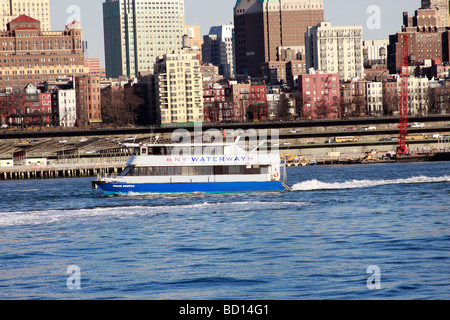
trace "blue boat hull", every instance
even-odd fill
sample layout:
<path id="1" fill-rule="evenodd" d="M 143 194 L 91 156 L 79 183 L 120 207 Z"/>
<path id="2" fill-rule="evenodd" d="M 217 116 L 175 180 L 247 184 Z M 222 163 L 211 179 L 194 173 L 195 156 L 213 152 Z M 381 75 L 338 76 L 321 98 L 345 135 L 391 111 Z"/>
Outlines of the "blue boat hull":
<path id="1" fill-rule="evenodd" d="M 133 184 L 111 183 L 94 182 L 95 187 L 101 189 L 106 195 L 110 195 L 134 193 L 157 193 L 196 193 L 242 193 L 265 192 L 282 192 L 286 190 L 281 181 L 272 181 L 270 182 L 248 182 L 198 183 L 159 183 Z"/>

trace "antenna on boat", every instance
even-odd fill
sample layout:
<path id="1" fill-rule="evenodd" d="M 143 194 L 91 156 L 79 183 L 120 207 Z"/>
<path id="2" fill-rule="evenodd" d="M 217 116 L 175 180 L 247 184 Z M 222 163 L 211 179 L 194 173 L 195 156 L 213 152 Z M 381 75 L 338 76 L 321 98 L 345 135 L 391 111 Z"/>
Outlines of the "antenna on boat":
<path id="1" fill-rule="evenodd" d="M 264 139 L 263 141 L 259 143 L 256 147 L 250 150 L 250 152 L 252 152 L 258 149 L 263 145 L 267 143 L 266 139 L 265 141 Z"/>

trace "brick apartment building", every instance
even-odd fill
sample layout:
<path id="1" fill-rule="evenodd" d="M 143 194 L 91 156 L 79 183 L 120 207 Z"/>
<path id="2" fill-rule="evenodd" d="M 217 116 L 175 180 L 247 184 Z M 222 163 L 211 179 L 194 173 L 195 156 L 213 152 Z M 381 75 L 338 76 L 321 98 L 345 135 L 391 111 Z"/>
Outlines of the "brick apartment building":
<path id="1" fill-rule="evenodd" d="M 101 111 L 101 98 L 100 81 L 100 77 L 96 76 L 88 75 L 81 75 L 75 77 L 74 81 L 75 85 L 76 98 L 77 120 L 77 124 L 81 126 L 92 124 L 97 124 L 102 122 Z"/>
<path id="2" fill-rule="evenodd" d="M 268 114 L 267 85 L 260 83 L 231 83 L 226 86 L 203 89 L 204 117 L 206 122 L 239 122 L 252 121 L 267 120 Z"/>
<path id="3" fill-rule="evenodd" d="M 238 0 L 234 9 L 235 45 L 236 73 L 242 75 L 247 74 L 251 76 L 260 76 L 261 72 L 261 65 L 270 61 L 280 61 L 279 50 L 288 48 L 301 50 L 305 45 L 305 34 L 308 26 L 313 26 L 324 20 L 323 0 Z"/>
<path id="4" fill-rule="evenodd" d="M 55 93 L 49 92 L 42 93 L 37 88 L 30 84 L 23 91 L 12 93 L 0 93 L 0 122 L 2 126 L 13 128 L 22 128 L 37 127 L 54 126 L 57 122 L 57 102 L 58 98 Z"/>
<path id="5" fill-rule="evenodd" d="M 438 10 L 434 9 L 418 9 L 412 18 L 405 12 L 403 16 L 403 22 L 402 31 L 390 36 L 388 50 L 388 67 L 391 74 L 397 73 L 401 65 L 402 46 L 403 44 L 402 37 L 404 34 L 408 35 L 408 54 L 411 65 L 423 65 L 426 60 L 431 60 L 436 59 L 447 63 L 450 59 L 450 25 L 443 25 L 439 21 Z"/>
<path id="6" fill-rule="evenodd" d="M 265 84 L 260 84 L 256 83 L 252 84 L 248 83 L 239 83 L 237 84 L 232 84 L 229 92 L 232 96 L 233 106 L 233 112 L 234 116 L 232 120 L 242 122 L 247 121 L 266 120 L 268 116 L 267 93 L 267 88 Z"/>
<path id="7" fill-rule="evenodd" d="M 82 50 L 82 33 L 80 24 L 76 21 L 67 25 L 64 31 L 42 31 L 38 20 L 25 15 L 21 15 L 7 24 L 7 31 L 0 32 L 0 92 L 11 91 L 15 89 L 23 89 L 30 83 L 36 86 L 42 82 L 54 80 L 63 75 L 84 74 L 89 70 L 83 66 L 84 56 Z"/>
<path id="8" fill-rule="evenodd" d="M 302 75 L 298 76 L 298 86 L 300 93 L 300 98 L 298 103 L 298 107 L 303 117 L 311 120 L 316 119 L 335 119 L 340 117 L 340 77 L 338 73 L 331 74 L 313 73 L 312 74 Z"/>
<path id="9" fill-rule="evenodd" d="M 204 115 L 205 122 L 214 122 L 212 123 L 231 121 L 233 120 L 233 102 L 230 95 L 230 88 L 220 87 L 211 88 L 203 89 Z"/>

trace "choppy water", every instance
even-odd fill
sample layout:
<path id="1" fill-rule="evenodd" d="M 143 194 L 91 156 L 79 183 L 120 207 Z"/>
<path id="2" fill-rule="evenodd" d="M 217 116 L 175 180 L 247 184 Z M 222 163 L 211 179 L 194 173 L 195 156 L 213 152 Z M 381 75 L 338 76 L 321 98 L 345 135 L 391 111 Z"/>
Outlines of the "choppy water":
<path id="1" fill-rule="evenodd" d="M 90 179 L 33 180 L 29 181 L 1 181 L 0 188 L 2 199 L 0 213 L 0 299 L 296 299 L 450 299 L 449 253 L 450 249 L 450 162 L 437 163 L 367 165 L 288 168 L 289 184 L 295 191 L 283 194 L 183 195 L 154 195 L 107 198 L 98 190 L 91 190 Z M 368 286 L 368 266 L 378 266 L 377 280 L 381 288 L 370 290 Z M 79 273 L 67 273 L 69 266 L 77 266 Z"/>

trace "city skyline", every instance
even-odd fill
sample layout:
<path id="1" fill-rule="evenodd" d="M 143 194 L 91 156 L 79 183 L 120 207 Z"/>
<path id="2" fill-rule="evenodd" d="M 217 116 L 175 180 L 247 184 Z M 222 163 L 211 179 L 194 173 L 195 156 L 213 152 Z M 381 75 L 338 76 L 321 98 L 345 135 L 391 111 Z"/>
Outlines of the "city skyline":
<path id="1" fill-rule="evenodd" d="M 398 0 L 394 2 L 386 0 L 345 0 L 341 1 L 329 0 L 324 0 L 324 21 L 330 21 L 334 26 L 359 25 L 363 26 L 363 40 L 388 39 L 389 35 L 400 31 L 402 23 L 402 13 L 406 11 L 411 14 L 421 6 L 421 0 Z M 76 20 L 82 24 L 84 40 L 88 42 L 88 58 L 99 58 L 102 66 L 105 65 L 103 33 L 103 18 L 102 5 L 105 0 L 89 0 L 50 0 L 52 28 L 54 30 L 62 30 L 67 23 Z M 202 35 L 208 34 L 210 26 L 228 24 L 233 21 L 233 9 L 237 0 L 185 0 L 185 25 L 200 25 Z"/>

